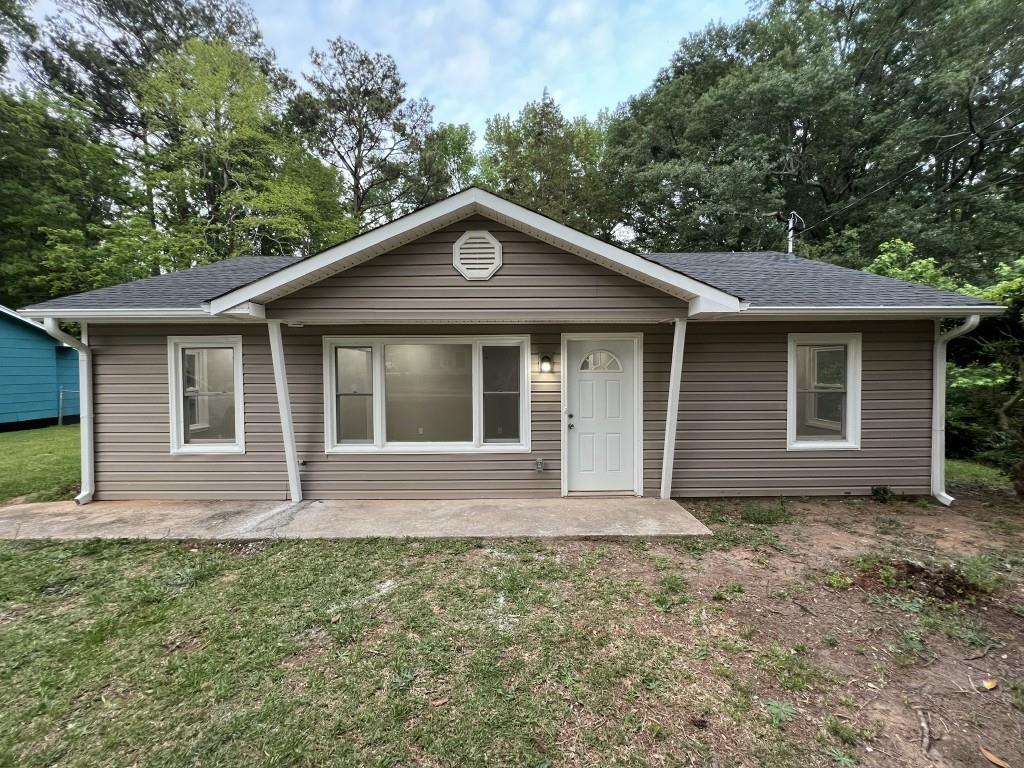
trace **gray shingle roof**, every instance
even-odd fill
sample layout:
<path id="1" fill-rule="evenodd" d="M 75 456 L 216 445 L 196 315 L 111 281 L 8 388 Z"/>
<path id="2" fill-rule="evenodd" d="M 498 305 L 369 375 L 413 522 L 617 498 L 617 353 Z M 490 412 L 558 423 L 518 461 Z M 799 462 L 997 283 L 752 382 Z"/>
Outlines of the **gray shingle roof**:
<path id="1" fill-rule="evenodd" d="M 992 303 L 964 295 L 888 278 L 777 252 L 650 253 L 645 258 L 750 302 L 752 307 L 845 307 L 921 307 L 986 306 Z M 212 264 L 55 299 L 31 306 L 30 310 L 73 309 L 164 309 L 199 308 L 202 303 L 246 285 L 294 263 L 298 260 L 287 256 L 243 256 Z"/>
<path id="2" fill-rule="evenodd" d="M 752 307 L 915 307 L 988 306 L 990 302 L 961 294 L 889 278 L 778 252 L 720 252 L 648 254 L 644 257 L 668 268 L 704 282 L 749 302 Z"/>
<path id="3" fill-rule="evenodd" d="M 35 310 L 56 309 L 164 309 L 197 308 L 204 302 L 254 281 L 296 262 L 296 258 L 285 256 L 242 256 L 211 264 L 55 299 L 33 305 L 27 309 Z"/>

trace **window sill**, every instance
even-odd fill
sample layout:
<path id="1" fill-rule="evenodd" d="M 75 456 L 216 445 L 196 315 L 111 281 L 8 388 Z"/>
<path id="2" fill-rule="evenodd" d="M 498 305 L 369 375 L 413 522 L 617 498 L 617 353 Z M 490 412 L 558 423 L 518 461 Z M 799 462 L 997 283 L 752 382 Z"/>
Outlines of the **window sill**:
<path id="1" fill-rule="evenodd" d="M 170 451 L 171 455 L 209 455 L 232 454 L 244 454 L 245 450 L 244 445 L 232 444 L 225 444 L 221 445 L 211 444 L 213 445 L 195 446 L 194 445 L 173 447 Z"/>
<path id="2" fill-rule="evenodd" d="M 341 445 L 328 447 L 325 452 L 329 455 L 336 454 L 403 454 L 407 455 L 428 454 L 490 454 L 513 453 L 529 453 L 531 449 L 530 445 L 516 444 L 486 444 L 478 446 L 458 443 L 452 444 L 426 443 L 422 444 L 392 444 L 381 447 L 370 445 Z"/>
<path id="3" fill-rule="evenodd" d="M 831 450 L 838 451 L 860 450 L 860 443 L 849 441 L 802 441 L 791 442 L 787 447 L 787 451 L 827 451 Z"/>

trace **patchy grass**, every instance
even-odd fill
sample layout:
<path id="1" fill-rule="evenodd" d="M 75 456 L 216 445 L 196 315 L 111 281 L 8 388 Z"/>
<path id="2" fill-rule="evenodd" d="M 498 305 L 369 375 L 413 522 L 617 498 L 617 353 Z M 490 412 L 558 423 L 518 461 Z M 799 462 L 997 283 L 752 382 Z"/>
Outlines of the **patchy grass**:
<path id="1" fill-rule="evenodd" d="M 998 469 L 981 463 L 963 460 L 948 459 L 946 463 L 946 475 L 947 483 L 952 487 L 983 492 L 998 493 L 1012 493 L 1012 485 L 1008 477 Z"/>
<path id="2" fill-rule="evenodd" d="M 67 425 L 0 433 L 0 504 L 15 497 L 25 496 L 27 501 L 49 501 L 73 498 L 79 485 L 79 425 Z"/>
<path id="3" fill-rule="evenodd" d="M 757 765 L 766 768 L 910 767 L 921 765 L 918 706 L 940 723 L 958 723 L 932 745 L 937 764 L 974 765 L 981 742 L 1014 766 L 1024 760 L 1018 729 L 1024 698 L 1019 591 L 1024 583 L 1023 542 L 1013 526 L 994 538 L 992 524 L 1019 516 L 1019 507 L 961 500 L 955 509 L 862 500 L 788 501 L 783 519 L 747 514 L 762 502 L 720 500 L 689 504 L 716 533 L 708 539 L 555 542 L 281 541 L 199 545 L 168 542 L 0 543 L 0 766 L 238 766 L 389 765 L 680 766 Z M 907 569 L 907 545 L 924 547 L 943 568 Z M 893 514 L 905 529 L 897 538 L 878 529 L 877 519 Z M 1000 680 L 997 690 L 973 695 L 968 688 L 985 676 Z"/>
<path id="4" fill-rule="evenodd" d="M 787 510 L 784 498 L 780 498 L 772 502 L 749 502 L 743 505 L 740 517 L 746 522 L 758 525 L 774 525 L 787 522 L 791 519 L 791 513 Z"/>
<path id="5" fill-rule="evenodd" d="M 806 648 L 795 647 L 787 649 L 778 645 L 774 645 L 757 657 L 755 664 L 761 669 L 772 672 L 777 678 L 782 689 L 789 691 L 801 691 L 810 688 L 816 683 L 823 682 L 825 677 L 805 660 Z"/>

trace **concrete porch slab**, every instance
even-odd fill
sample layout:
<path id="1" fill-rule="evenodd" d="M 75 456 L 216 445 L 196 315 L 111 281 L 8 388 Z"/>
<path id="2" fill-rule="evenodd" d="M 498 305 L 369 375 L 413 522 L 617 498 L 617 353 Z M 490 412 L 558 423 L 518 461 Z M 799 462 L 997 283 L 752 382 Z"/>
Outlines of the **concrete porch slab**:
<path id="1" fill-rule="evenodd" d="M 584 498 L 433 500 L 384 501 L 376 500 L 285 502 L 231 501 L 106 501 L 79 507 L 72 502 L 23 504 L 0 507 L 0 539 L 71 539 L 102 538 L 242 540 L 272 538 L 569 538 L 703 536 L 712 533 L 676 501 L 633 497 Z"/>

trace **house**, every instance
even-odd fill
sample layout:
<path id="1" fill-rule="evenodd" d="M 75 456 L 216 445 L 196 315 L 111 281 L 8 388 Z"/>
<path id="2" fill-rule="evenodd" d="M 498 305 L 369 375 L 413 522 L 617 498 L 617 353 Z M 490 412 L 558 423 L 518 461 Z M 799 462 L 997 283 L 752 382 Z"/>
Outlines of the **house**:
<path id="1" fill-rule="evenodd" d="M 536 497 L 581 494 L 674 496 L 866 494 L 875 486 L 952 501 L 943 488 L 945 344 L 1002 308 L 973 298 L 777 253 L 633 254 L 474 187 L 307 258 L 245 257 L 37 304 L 24 311 L 83 353 L 83 502 L 93 499 L 283 499 Z M 81 342 L 59 332 L 59 319 L 81 323 Z M 952 331 L 939 332 L 942 319 L 958 320 Z"/>
<path id="2" fill-rule="evenodd" d="M 54 424 L 60 421 L 77 421 L 79 412 L 78 381 L 78 355 L 75 350 L 50 336 L 40 324 L 27 319 L 9 308 L 0 305 L 0 409 L 0 429 L 16 429 Z"/>

